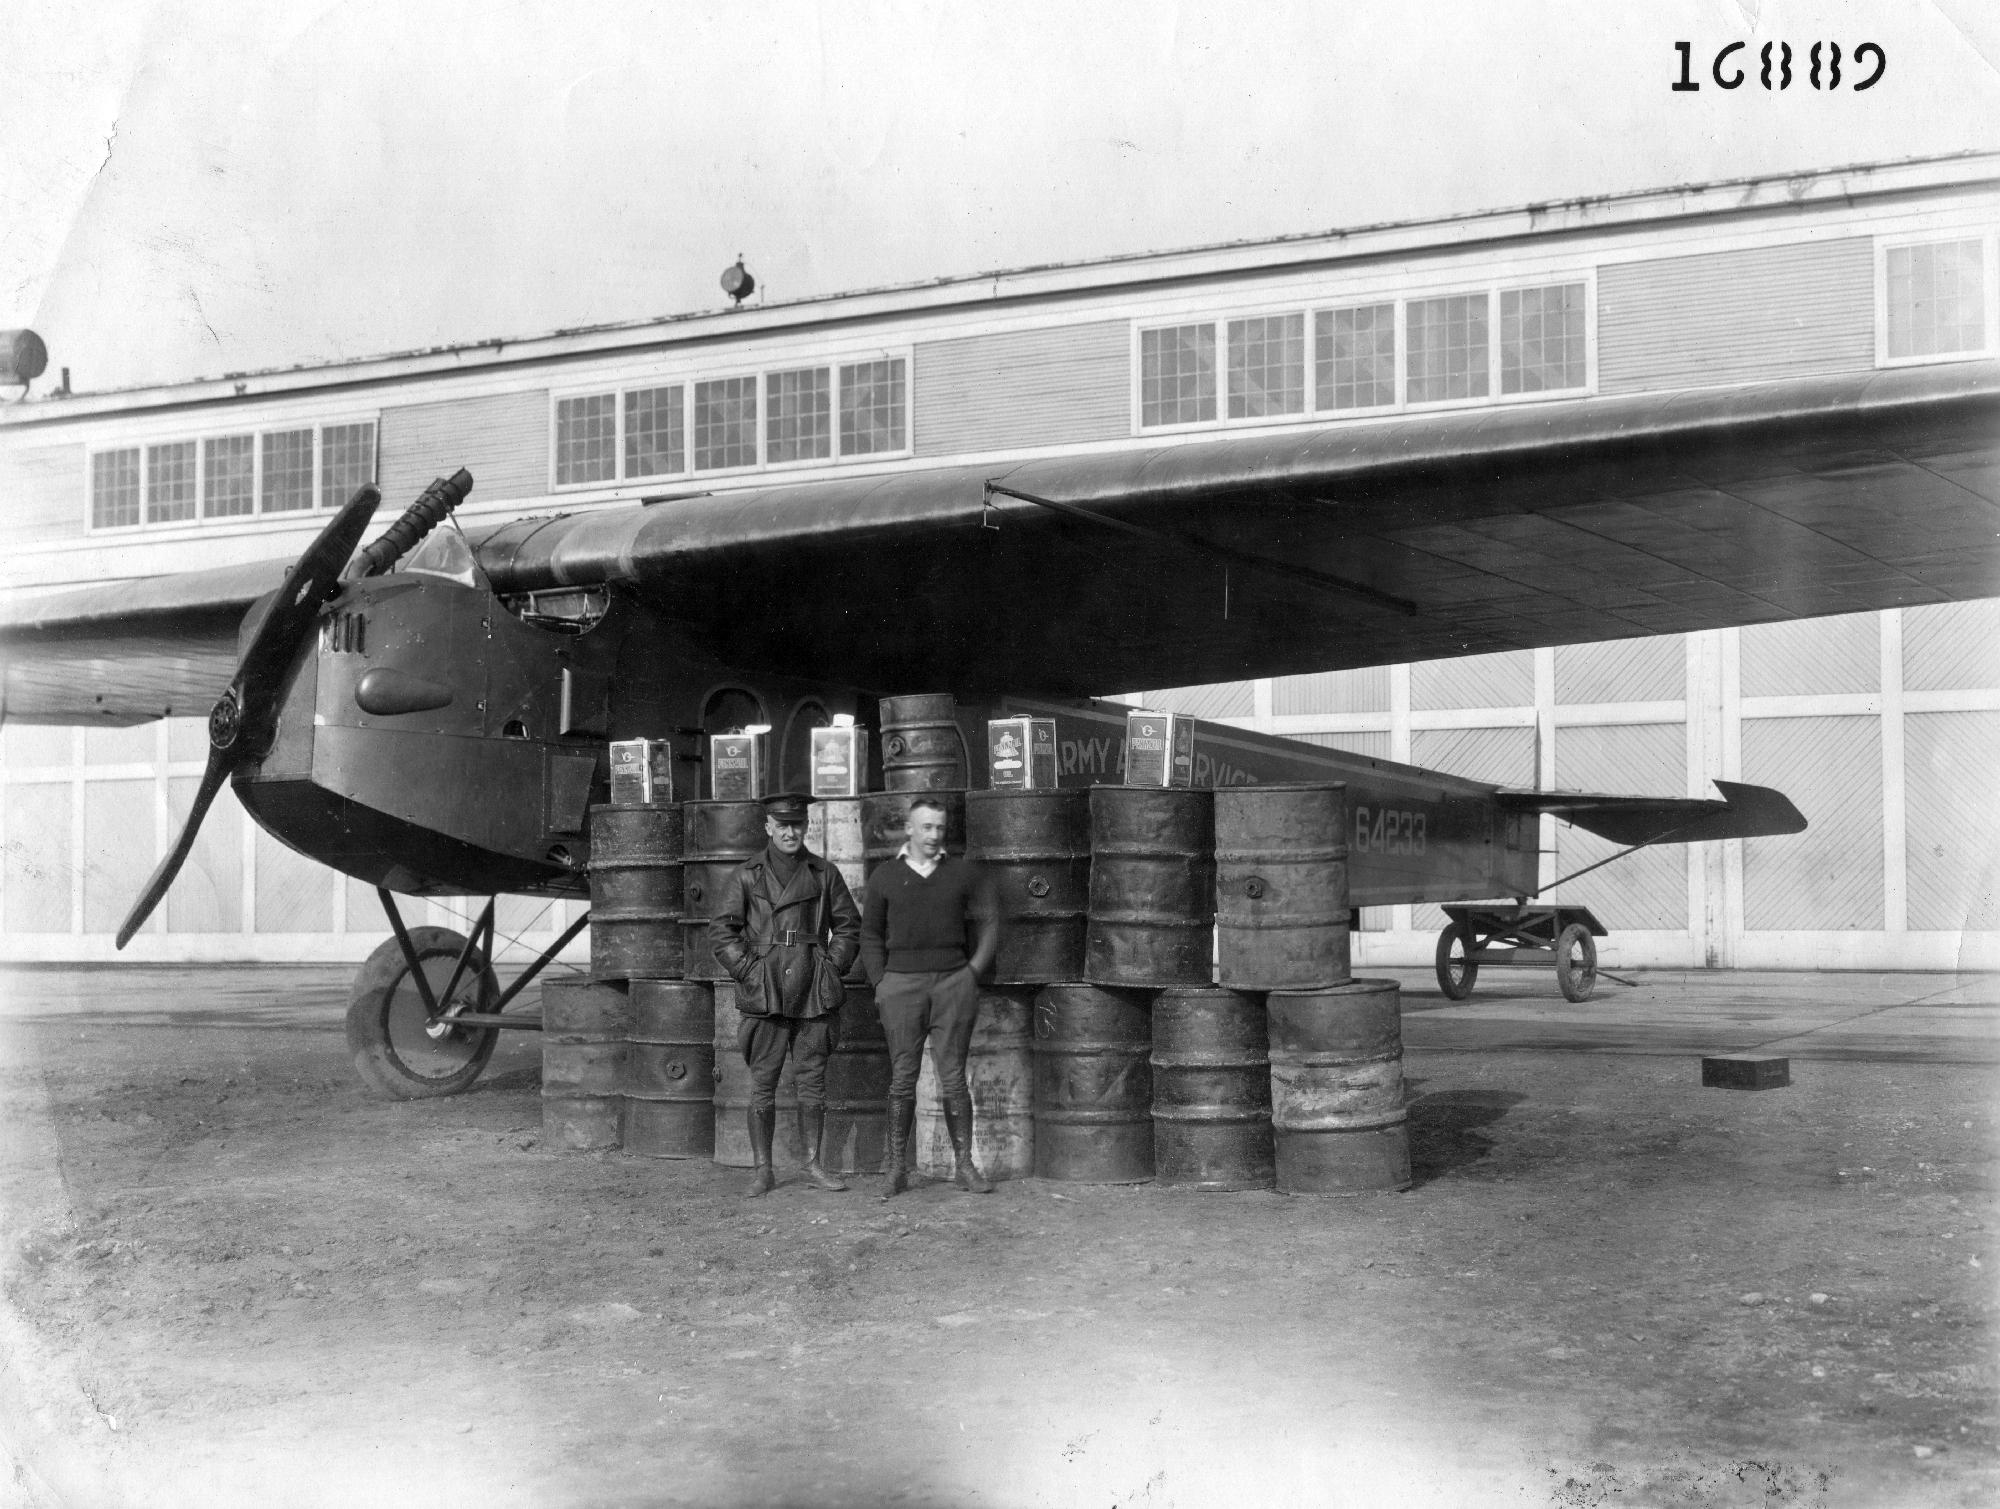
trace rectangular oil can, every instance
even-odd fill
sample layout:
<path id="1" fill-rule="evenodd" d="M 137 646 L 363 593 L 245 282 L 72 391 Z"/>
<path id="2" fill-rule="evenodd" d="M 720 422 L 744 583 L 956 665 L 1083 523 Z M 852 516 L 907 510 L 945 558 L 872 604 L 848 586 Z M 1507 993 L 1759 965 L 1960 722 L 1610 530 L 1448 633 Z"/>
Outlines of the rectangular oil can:
<path id="1" fill-rule="evenodd" d="M 1193 783 L 1194 751 L 1194 718 L 1181 714 L 1136 709 L 1127 715 L 1124 783 L 1128 786 L 1165 787 L 1191 787 Z"/>
<path id="2" fill-rule="evenodd" d="M 764 738 L 760 735 L 738 733 L 711 735 L 710 740 L 710 786 L 712 799 L 720 801 L 759 799 L 766 795 L 766 754 Z"/>
<path id="3" fill-rule="evenodd" d="M 611 801 L 614 806 L 663 805 L 673 802 L 673 748 L 669 740 L 636 739 L 613 741 L 609 744 Z"/>
<path id="4" fill-rule="evenodd" d="M 812 729 L 811 734 L 811 796 L 820 799 L 854 797 L 863 794 L 867 763 L 868 737 L 866 729 L 858 726 L 832 726 Z"/>
<path id="5" fill-rule="evenodd" d="M 989 785 L 995 789 L 1048 789 L 1057 786 L 1058 772 L 1055 720 L 1048 718 L 1016 717 L 988 721 L 988 759 Z"/>

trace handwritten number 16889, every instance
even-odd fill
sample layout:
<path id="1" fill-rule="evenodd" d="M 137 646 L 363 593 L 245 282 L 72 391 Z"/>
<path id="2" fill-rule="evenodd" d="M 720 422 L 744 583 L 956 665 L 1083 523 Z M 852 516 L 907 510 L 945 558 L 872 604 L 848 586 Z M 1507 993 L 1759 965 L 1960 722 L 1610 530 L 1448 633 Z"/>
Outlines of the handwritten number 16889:
<path id="1" fill-rule="evenodd" d="M 1709 65 L 1714 85 L 1727 91 L 1741 87 L 1752 73 L 1765 90 L 1784 90 L 1794 82 L 1794 50 L 1788 42 L 1766 42 L 1759 51 L 1742 58 L 1735 57 L 1750 44 L 1738 40 L 1720 48 Z M 1838 42 L 1814 42 L 1801 59 L 1801 70 L 1813 89 L 1838 90 L 1846 80 L 1842 68 L 1843 52 Z M 1848 86 L 1855 92 L 1867 90 L 1880 81 L 1886 69 L 1886 51 L 1876 43 L 1865 42 L 1854 48 L 1848 64 L 1855 73 L 1873 63 L 1865 77 L 1853 80 Z M 1695 92 L 1703 86 L 1692 77 L 1692 43 L 1678 40 L 1674 45 L 1679 54 L 1680 78 L 1670 86 L 1673 92 Z"/>

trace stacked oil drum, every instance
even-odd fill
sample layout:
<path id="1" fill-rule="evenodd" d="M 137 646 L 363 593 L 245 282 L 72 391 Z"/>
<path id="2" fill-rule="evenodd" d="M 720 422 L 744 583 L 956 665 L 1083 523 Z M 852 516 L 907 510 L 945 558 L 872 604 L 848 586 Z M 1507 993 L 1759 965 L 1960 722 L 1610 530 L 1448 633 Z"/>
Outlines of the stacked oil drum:
<path id="1" fill-rule="evenodd" d="M 544 1059 L 543 1064 L 544 1145 L 567 1152 L 622 1148 L 640 1155 L 673 1158 L 710 1157 L 713 1146 L 715 1000 L 712 986 L 689 968 L 687 858 L 691 805 L 635 804 L 599 806 L 590 813 L 591 944 L 589 973 L 550 978 L 543 986 Z"/>

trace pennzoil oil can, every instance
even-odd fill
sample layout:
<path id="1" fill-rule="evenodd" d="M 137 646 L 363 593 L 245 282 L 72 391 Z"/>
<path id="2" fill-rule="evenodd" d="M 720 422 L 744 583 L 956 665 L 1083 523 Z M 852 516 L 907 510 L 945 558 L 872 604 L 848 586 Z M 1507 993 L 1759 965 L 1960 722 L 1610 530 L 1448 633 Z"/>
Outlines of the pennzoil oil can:
<path id="1" fill-rule="evenodd" d="M 1058 769 L 1054 719 L 1025 717 L 988 720 L 988 759 L 989 785 L 994 789 L 1050 789 L 1056 787 Z"/>
<path id="2" fill-rule="evenodd" d="M 811 775 L 811 796 L 820 799 L 856 797 L 863 793 L 867 762 L 868 730 L 856 725 L 813 728 L 810 737 Z"/>
<path id="3" fill-rule="evenodd" d="M 1193 784 L 1194 750 L 1194 720 L 1188 715 L 1135 709 L 1127 715 L 1124 782 L 1126 786 L 1190 788 Z"/>
<path id="4" fill-rule="evenodd" d="M 611 805 L 620 807 L 670 804 L 673 800 L 673 748 L 669 740 L 636 739 L 613 741 L 609 744 Z"/>
<path id="5" fill-rule="evenodd" d="M 711 798 L 718 801 L 758 800 L 766 794 L 765 739 L 761 734 L 736 733 L 711 735 L 709 763 Z"/>

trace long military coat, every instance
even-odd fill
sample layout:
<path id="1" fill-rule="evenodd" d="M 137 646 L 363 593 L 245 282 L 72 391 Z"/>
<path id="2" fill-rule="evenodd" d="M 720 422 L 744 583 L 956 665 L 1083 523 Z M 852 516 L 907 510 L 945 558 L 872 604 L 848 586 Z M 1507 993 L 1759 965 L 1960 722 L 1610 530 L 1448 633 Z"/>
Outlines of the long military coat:
<path id="1" fill-rule="evenodd" d="M 709 942 L 718 961 L 738 982 L 740 1007 L 746 1014 L 814 1017 L 832 1008 L 823 995 L 816 995 L 813 986 L 819 958 L 824 957 L 837 980 L 853 962 L 859 950 L 860 913 L 840 872 L 823 858 L 802 849 L 791 882 L 781 885 L 768 861 L 769 849 L 741 864 L 732 874 L 709 924 Z"/>

